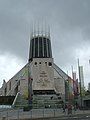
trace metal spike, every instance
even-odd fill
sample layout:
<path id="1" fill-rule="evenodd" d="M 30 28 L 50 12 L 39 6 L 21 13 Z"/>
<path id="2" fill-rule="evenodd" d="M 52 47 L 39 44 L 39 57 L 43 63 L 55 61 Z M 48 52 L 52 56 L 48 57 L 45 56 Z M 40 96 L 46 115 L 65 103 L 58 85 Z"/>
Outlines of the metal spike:
<path id="1" fill-rule="evenodd" d="M 48 24 L 48 36 L 50 39 L 50 26 Z"/>
<path id="2" fill-rule="evenodd" d="M 42 24 L 41 28 L 42 26 L 41 31 L 41 32 L 42 37 L 44 33 L 43 29 L 44 25 L 43 27 L 43 22 L 42 20 Z"/>
<path id="3" fill-rule="evenodd" d="M 45 22 L 45 37 L 46 35 L 46 20 Z"/>
<path id="4" fill-rule="evenodd" d="M 33 38 L 35 35 L 35 21 L 34 23 L 33 34 Z"/>
<path id="5" fill-rule="evenodd" d="M 39 20 L 38 22 L 38 30 L 37 33 L 39 37 Z"/>
<path id="6" fill-rule="evenodd" d="M 33 36 L 33 24 L 29 25 L 31 26 L 30 29 L 30 40 Z"/>

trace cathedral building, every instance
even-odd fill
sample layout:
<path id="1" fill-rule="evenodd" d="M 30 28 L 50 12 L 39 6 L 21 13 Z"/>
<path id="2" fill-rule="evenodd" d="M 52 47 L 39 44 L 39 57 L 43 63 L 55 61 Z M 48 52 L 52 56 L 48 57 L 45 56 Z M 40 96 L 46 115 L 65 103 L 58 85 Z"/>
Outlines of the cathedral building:
<path id="1" fill-rule="evenodd" d="M 20 94 L 25 99 L 32 100 L 33 102 L 43 100 L 50 101 L 49 105 L 50 104 L 56 100 L 58 101 L 58 99 L 64 102 L 65 102 L 65 81 L 68 80 L 68 75 L 63 71 L 54 63 L 54 59 L 52 55 L 51 43 L 50 32 L 48 28 L 48 30 L 42 31 L 37 30 L 39 31 L 32 30 L 32 32 L 30 38 L 30 47 L 28 63 L 15 75 L 7 82 L 4 80 L 3 79 L 3 84 L 1 88 L 0 89 L 0 95 L 3 96 L 17 96 Z"/>

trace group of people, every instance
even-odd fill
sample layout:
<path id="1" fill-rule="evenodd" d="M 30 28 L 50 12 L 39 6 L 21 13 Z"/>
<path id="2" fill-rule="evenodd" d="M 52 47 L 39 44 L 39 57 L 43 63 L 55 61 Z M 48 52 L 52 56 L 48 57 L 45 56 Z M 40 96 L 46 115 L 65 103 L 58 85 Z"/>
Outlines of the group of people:
<path id="1" fill-rule="evenodd" d="M 79 107 L 75 104 L 74 106 L 68 103 L 69 104 L 62 105 L 63 111 L 64 112 L 66 112 L 66 109 L 68 114 L 72 114 L 72 111 L 74 108 L 75 112 L 78 108 Z"/>

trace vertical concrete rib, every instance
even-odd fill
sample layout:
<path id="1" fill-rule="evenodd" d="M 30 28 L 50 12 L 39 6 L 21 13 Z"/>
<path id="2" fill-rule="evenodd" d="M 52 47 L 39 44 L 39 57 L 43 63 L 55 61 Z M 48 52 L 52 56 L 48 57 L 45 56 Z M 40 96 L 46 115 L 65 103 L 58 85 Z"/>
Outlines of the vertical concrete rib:
<path id="1" fill-rule="evenodd" d="M 39 20 L 38 22 L 38 58 L 39 56 Z"/>
<path id="2" fill-rule="evenodd" d="M 42 44 L 43 56 L 44 58 L 44 39 L 42 35 Z"/>
<path id="3" fill-rule="evenodd" d="M 34 40 L 34 45 L 33 50 L 34 48 L 33 53 L 33 57 L 35 57 L 35 36 L 33 40 Z"/>
<path id="4" fill-rule="evenodd" d="M 39 56 L 39 33 L 38 35 L 38 58 Z"/>
<path id="5" fill-rule="evenodd" d="M 51 45 L 51 41 L 49 39 L 49 48 L 50 56 L 48 57 L 52 57 Z"/>
<path id="6" fill-rule="evenodd" d="M 46 37 L 46 43 L 47 53 L 47 57 L 49 57 L 48 54 L 48 42 L 47 41 L 48 39 Z"/>

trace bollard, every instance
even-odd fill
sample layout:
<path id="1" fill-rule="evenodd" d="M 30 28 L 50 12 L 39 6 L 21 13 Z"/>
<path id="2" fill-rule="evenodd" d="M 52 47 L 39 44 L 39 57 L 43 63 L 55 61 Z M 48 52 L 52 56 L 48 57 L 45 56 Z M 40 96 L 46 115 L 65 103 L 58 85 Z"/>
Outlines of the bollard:
<path id="1" fill-rule="evenodd" d="M 18 108 L 17 119 L 18 120 L 19 120 L 19 110 Z"/>

